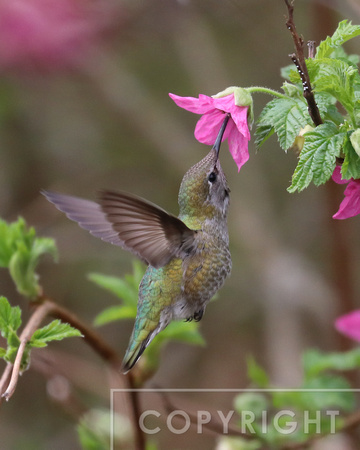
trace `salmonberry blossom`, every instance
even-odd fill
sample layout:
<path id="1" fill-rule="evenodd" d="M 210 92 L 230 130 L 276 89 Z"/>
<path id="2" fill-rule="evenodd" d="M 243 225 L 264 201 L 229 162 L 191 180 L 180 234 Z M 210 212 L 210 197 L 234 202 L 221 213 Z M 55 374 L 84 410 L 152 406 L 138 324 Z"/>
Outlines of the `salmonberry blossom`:
<path id="1" fill-rule="evenodd" d="M 110 22 L 110 12 L 106 2 L 99 0 L 91 2 L 83 0 L 0 0 L 0 69 L 32 69 L 36 68 L 47 69 L 60 68 L 78 65 L 81 60 L 87 55 L 89 51 L 98 41 L 99 35 Z"/>
<path id="2" fill-rule="evenodd" d="M 338 219 L 344 219 L 352 217 L 360 214 L 360 180 L 356 180 L 352 179 L 348 180 L 343 180 L 341 176 L 341 169 L 338 165 L 333 172 L 332 179 L 338 184 L 348 184 L 344 192 L 345 197 L 341 204 L 337 213 L 333 215 L 333 218 Z"/>
<path id="3" fill-rule="evenodd" d="M 249 109 L 251 106 L 251 98 L 249 94 L 243 106 L 239 105 L 237 92 L 233 91 L 241 88 L 234 88 L 229 95 L 225 95 L 228 90 L 213 97 L 200 94 L 198 98 L 190 97 L 182 97 L 170 93 L 169 95 L 178 106 L 187 110 L 202 115 L 195 128 L 195 138 L 200 142 L 209 145 L 213 145 L 215 141 L 221 125 L 224 119 L 224 114 L 229 112 L 231 116 L 222 140 L 228 139 L 229 149 L 232 156 L 239 169 L 249 160 L 248 143 L 250 139 L 250 135 L 248 123 Z"/>
<path id="4" fill-rule="evenodd" d="M 336 319 L 335 324 L 335 328 L 340 332 L 346 336 L 356 341 L 360 342 L 360 310 L 357 310 L 342 316 Z"/>

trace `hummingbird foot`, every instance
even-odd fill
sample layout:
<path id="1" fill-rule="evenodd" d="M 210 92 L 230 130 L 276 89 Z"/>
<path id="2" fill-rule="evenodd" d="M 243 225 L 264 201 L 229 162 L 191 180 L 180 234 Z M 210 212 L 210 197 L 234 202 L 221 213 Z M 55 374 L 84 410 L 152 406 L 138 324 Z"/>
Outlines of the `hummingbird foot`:
<path id="1" fill-rule="evenodd" d="M 198 322 L 202 319 L 204 312 L 204 308 L 194 313 L 194 319 L 197 323 Z"/>
<path id="2" fill-rule="evenodd" d="M 191 316 L 186 319 L 185 318 L 185 322 L 192 322 L 190 321 L 195 320 L 195 322 L 199 322 L 202 318 L 204 313 L 204 308 L 197 311 L 195 312 L 193 316 Z"/>

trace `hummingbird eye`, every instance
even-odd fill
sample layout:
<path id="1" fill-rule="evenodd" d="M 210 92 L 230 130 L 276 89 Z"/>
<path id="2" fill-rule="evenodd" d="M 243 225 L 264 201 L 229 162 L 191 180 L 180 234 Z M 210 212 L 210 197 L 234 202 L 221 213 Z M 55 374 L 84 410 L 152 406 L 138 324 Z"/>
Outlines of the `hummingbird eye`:
<path id="1" fill-rule="evenodd" d="M 214 183 L 216 181 L 217 177 L 216 173 L 215 172 L 211 172 L 208 177 L 208 181 L 212 183 Z"/>

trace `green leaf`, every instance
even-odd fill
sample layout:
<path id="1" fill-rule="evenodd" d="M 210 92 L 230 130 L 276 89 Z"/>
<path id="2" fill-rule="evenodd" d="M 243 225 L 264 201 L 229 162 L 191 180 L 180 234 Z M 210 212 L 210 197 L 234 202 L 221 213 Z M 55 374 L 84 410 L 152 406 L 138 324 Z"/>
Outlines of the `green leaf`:
<path id="1" fill-rule="evenodd" d="M 303 364 L 305 379 L 309 379 L 318 375 L 327 370 L 341 370 L 339 371 L 350 370 L 360 368 L 360 347 L 346 352 L 340 352 L 324 353 L 314 349 L 306 351 L 303 356 Z"/>
<path id="2" fill-rule="evenodd" d="M 0 267 L 8 267 L 12 256 L 17 250 L 17 243 L 22 241 L 25 239 L 27 242 L 33 240 L 34 230 L 26 231 L 25 221 L 21 218 L 16 222 L 9 224 L 2 220 L 0 220 Z"/>
<path id="3" fill-rule="evenodd" d="M 8 301 L 5 297 L 0 297 L 0 329 L 4 338 L 8 339 L 13 334 L 17 331 L 21 324 L 21 310 L 18 306 L 12 307 Z"/>
<path id="4" fill-rule="evenodd" d="M 249 379 L 257 386 L 261 388 L 265 388 L 269 387 L 269 379 L 267 374 L 265 370 L 257 363 L 253 357 L 254 356 L 250 356 L 246 358 L 247 366 L 247 374 Z"/>
<path id="5" fill-rule="evenodd" d="M 110 447 L 110 440 L 113 439 L 114 448 L 122 449 L 133 448 L 133 437 L 132 426 L 129 417 L 114 412 L 111 415 L 109 410 L 98 408 L 87 411 L 80 419 L 77 429 L 79 438 L 83 449 L 86 450 L 108 450 Z M 110 426 L 111 420 L 113 420 L 113 427 Z M 110 436 L 110 431 L 112 430 L 113 434 L 114 435 Z"/>
<path id="6" fill-rule="evenodd" d="M 218 444 L 216 448 L 226 450 L 259 450 L 263 447 L 263 443 L 259 440 L 254 439 L 250 440 L 244 439 L 245 438 L 236 437 L 220 436 L 218 440 Z"/>
<path id="7" fill-rule="evenodd" d="M 33 227 L 27 229 L 24 220 L 20 218 L 17 222 L 9 224 L 0 220 L 0 267 L 8 267 L 11 275 L 19 292 L 24 295 L 33 298 L 38 294 L 40 287 L 38 284 L 38 276 L 35 272 L 40 256 L 45 253 L 51 253 L 55 259 L 58 254 L 53 240 L 48 238 L 37 238 Z"/>
<path id="8" fill-rule="evenodd" d="M 246 392 L 237 395 L 234 399 L 233 403 L 236 411 L 241 415 L 241 411 L 250 411 L 254 413 L 255 417 L 261 417 L 262 412 L 268 410 L 268 401 L 265 395 L 260 393 L 252 392 Z"/>
<path id="9" fill-rule="evenodd" d="M 305 389 L 312 389 L 314 392 L 301 392 L 302 401 L 306 409 L 313 410 L 336 408 L 341 409 L 348 412 L 353 411 L 356 405 L 355 397 L 353 391 L 345 392 L 340 390 L 346 389 L 351 390 L 351 387 L 347 380 L 343 377 L 329 374 L 322 374 L 318 376 L 310 379 L 305 382 L 302 387 Z M 322 389 L 332 390 L 334 391 L 329 391 L 321 392 Z"/>
<path id="10" fill-rule="evenodd" d="M 258 149 L 274 134 L 274 129 L 272 125 L 265 124 L 267 125 L 258 125 L 255 132 L 255 144 Z"/>
<path id="11" fill-rule="evenodd" d="M 130 319 L 134 319 L 136 316 L 137 310 L 136 306 L 125 306 L 119 305 L 121 306 L 113 306 L 106 309 L 99 313 L 94 320 L 94 325 L 99 326 L 118 320 Z"/>
<path id="12" fill-rule="evenodd" d="M 316 93 L 325 92 L 332 95 L 334 97 L 342 104 L 349 114 L 352 114 L 355 106 L 354 85 L 360 81 L 359 75 L 356 67 L 341 60 L 328 58 L 314 60 L 316 59 L 308 60 L 308 66 L 309 74 Z"/>
<path id="13" fill-rule="evenodd" d="M 68 323 L 63 323 L 59 320 L 55 320 L 47 325 L 35 331 L 30 341 L 30 346 L 35 347 L 45 347 L 48 342 L 55 340 L 62 340 L 69 337 L 82 337 L 80 331 L 72 327 Z"/>
<path id="14" fill-rule="evenodd" d="M 6 349 L 5 349 L 1 347 L 0 348 L 0 358 L 4 358 L 6 354 Z"/>
<path id="15" fill-rule="evenodd" d="M 289 192 L 301 191 L 305 188 L 313 181 L 316 186 L 326 182 L 331 176 L 336 164 L 336 157 L 339 157 L 346 138 L 346 132 L 340 132 L 334 123 L 329 122 L 320 125 L 310 132 L 305 133 L 305 142 L 300 155 L 299 161 L 292 178 L 292 184 L 288 189 Z"/>
<path id="16" fill-rule="evenodd" d="M 206 343 L 204 339 L 201 335 L 199 331 L 199 325 L 197 322 L 173 321 L 158 335 L 154 338 L 159 342 L 164 341 L 174 340 L 187 343 L 189 344 L 204 346 Z"/>
<path id="17" fill-rule="evenodd" d="M 360 179 L 360 158 L 356 151 L 355 151 L 348 134 L 343 147 L 344 160 L 341 168 L 341 172 L 342 178 L 348 180 L 352 178 L 356 179 Z"/>
<path id="18" fill-rule="evenodd" d="M 134 275 L 130 275 L 126 280 L 116 277 L 96 273 L 92 273 L 88 275 L 89 279 L 100 287 L 112 293 L 117 297 L 123 300 L 124 304 L 128 306 L 136 306 L 138 298 L 138 282 L 136 285 L 134 282 Z"/>
<path id="19" fill-rule="evenodd" d="M 291 147 L 300 131 L 310 120 L 307 110 L 307 105 L 303 99 L 289 98 L 278 98 L 269 102 L 262 111 L 258 120 L 258 126 L 261 127 L 259 134 L 264 141 L 264 127 L 269 126 L 273 127 L 278 136 L 278 139 L 281 147 L 285 150 Z"/>
<path id="20" fill-rule="evenodd" d="M 358 128 L 351 134 L 350 139 L 351 143 L 358 157 L 360 157 L 360 128 Z"/>
<path id="21" fill-rule="evenodd" d="M 290 81 L 291 79 L 292 74 L 297 73 L 297 72 L 295 69 L 295 68 L 294 64 L 290 64 L 280 69 L 280 76 L 286 80 Z"/>
<path id="22" fill-rule="evenodd" d="M 290 97 L 297 98 L 301 99 L 303 94 L 302 93 L 302 92 L 297 85 L 291 84 L 293 83 L 284 82 L 282 86 L 282 88 L 285 94 Z"/>
<path id="23" fill-rule="evenodd" d="M 150 344 L 145 353 L 146 357 L 146 367 L 150 370 L 154 370 L 158 367 L 159 363 L 160 351 L 167 342 L 174 340 L 193 345 L 205 346 L 206 343 L 199 330 L 199 324 L 195 322 L 173 321 L 160 333 L 156 336 Z"/>
<path id="24" fill-rule="evenodd" d="M 344 43 L 353 38 L 360 35 L 360 26 L 356 25 L 352 25 L 352 23 L 345 20 L 340 22 L 337 28 L 332 36 L 327 38 L 319 44 L 315 57 L 317 59 L 328 57 L 332 54 L 334 50 L 343 45 Z"/>
<path id="25" fill-rule="evenodd" d="M 36 266 L 40 257 L 44 254 L 49 253 L 53 258 L 55 262 L 58 260 L 58 251 L 55 242 L 52 238 L 41 237 L 37 237 L 35 240 L 31 250 L 32 258 L 32 265 Z"/>

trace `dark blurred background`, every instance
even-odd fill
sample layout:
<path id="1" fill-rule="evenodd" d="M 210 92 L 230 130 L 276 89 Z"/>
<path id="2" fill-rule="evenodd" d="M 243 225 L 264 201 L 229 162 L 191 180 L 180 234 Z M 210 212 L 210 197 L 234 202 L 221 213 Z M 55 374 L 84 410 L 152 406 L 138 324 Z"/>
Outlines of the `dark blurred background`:
<path id="1" fill-rule="evenodd" d="M 2 218 L 11 221 L 22 215 L 41 235 L 56 238 L 61 258 L 57 264 L 45 258 L 38 270 L 46 293 L 90 323 L 102 309 L 116 303 L 114 298 L 87 280 L 87 272 L 98 272 L 119 276 L 132 270 L 130 254 L 94 238 L 60 213 L 39 194 L 41 188 L 94 199 L 101 188 L 120 189 L 138 194 L 177 214 L 177 193 L 184 172 L 205 155 L 209 149 L 195 140 L 193 133 L 198 116 L 179 109 L 168 96 L 169 92 L 185 96 L 212 95 L 231 85 L 246 87 L 260 85 L 279 90 L 282 83 L 280 68 L 291 63 L 288 54 L 293 52 L 293 42 L 285 25 L 287 12 L 284 1 L 254 0 L 142 0 L 102 1 L 100 7 L 109 13 L 82 55 L 66 63 L 48 64 L 45 59 L 1 63 L 0 92 L 0 209 Z M 286 192 L 297 157 L 290 152 L 286 155 L 272 137 L 259 152 L 250 141 L 250 160 L 238 173 L 225 144 L 221 159 L 231 190 L 229 227 L 233 265 L 232 275 L 214 302 L 209 305 L 200 326 L 207 343 L 205 348 L 173 343 L 164 348 L 161 367 L 149 384 L 169 388 L 247 388 L 246 357 L 251 354 L 268 370 L 273 384 L 282 387 L 297 387 L 301 380 L 301 353 L 311 347 L 333 352 L 353 345 L 338 335 L 333 326 L 335 317 L 357 307 L 359 259 L 359 218 L 337 223 L 330 217 L 337 211 L 344 187 L 331 184 L 292 195 Z M 70 412 L 56 404 L 45 376 L 53 358 L 71 381 L 75 393 L 86 406 L 108 406 L 109 390 L 102 361 L 78 339 L 52 344 L 44 354 L 34 352 L 32 368 L 24 374 L 11 401 L 3 405 L 0 425 L 1 449 L 48 449 L 79 448 Z M 359 24 L 360 6 L 356 0 L 311 1 L 297 0 L 295 4 L 295 23 L 305 40 L 321 40 L 334 31 L 338 21 L 348 18 Z M 99 331 L 122 355 L 127 345 L 132 322 L 103 326 Z M 0 270 L 0 294 L 22 307 L 24 319 L 30 315 L 26 301 L 17 294 L 6 271 Z M 183 443 L 180 435 L 174 448 L 215 448 L 215 437 L 210 434 Z M 207 397 L 208 405 L 215 409 L 231 404 L 231 395 Z M 254 94 L 255 118 L 271 97 Z M 360 44 L 359 38 L 346 48 L 350 52 L 359 53 Z M 164 437 L 163 449 L 170 448 Z"/>

